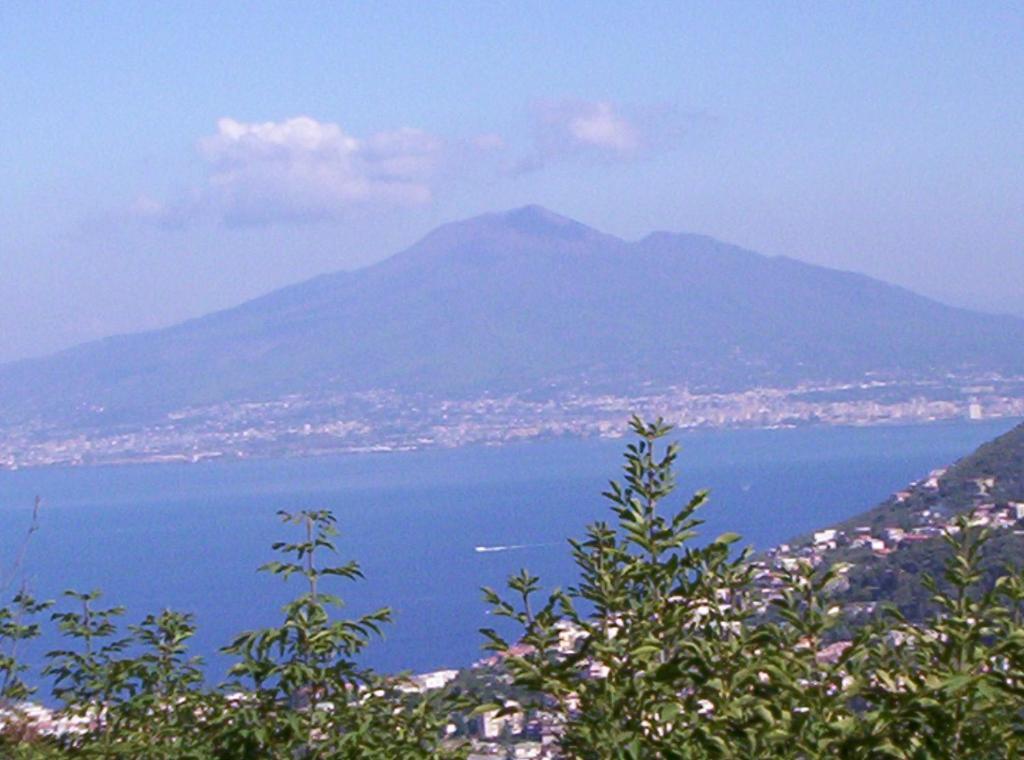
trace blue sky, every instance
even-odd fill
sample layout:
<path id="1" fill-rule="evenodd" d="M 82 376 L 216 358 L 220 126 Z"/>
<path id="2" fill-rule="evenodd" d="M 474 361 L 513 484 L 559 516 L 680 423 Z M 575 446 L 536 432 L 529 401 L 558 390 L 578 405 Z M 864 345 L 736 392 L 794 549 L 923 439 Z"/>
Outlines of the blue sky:
<path id="1" fill-rule="evenodd" d="M 1024 314 L 1024 9 L 1021 3 L 220 3 L 8 3 L 0 11 L 0 360 L 47 352 L 82 340 L 173 323 L 325 271 L 361 266 L 400 249 L 442 221 L 535 202 L 613 233 L 634 239 L 656 228 L 705 233 L 761 251 L 866 273 L 954 303 Z"/>

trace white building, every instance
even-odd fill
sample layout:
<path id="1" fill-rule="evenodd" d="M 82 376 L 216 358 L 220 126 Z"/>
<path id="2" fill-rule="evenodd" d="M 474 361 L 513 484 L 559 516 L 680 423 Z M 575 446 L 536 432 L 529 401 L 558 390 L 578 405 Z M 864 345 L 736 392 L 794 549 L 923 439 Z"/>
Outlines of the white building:
<path id="1" fill-rule="evenodd" d="M 838 531 L 835 529 L 825 529 L 827 530 L 818 531 L 813 534 L 814 543 L 816 547 L 828 549 L 836 549 L 836 539 Z"/>
<path id="2" fill-rule="evenodd" d="M 458 676 L 459 670 L 447 669 L 422 674 L 418 674 L 411 677 L 412 682 L 417 686 L 420 691 L 429 691 L 439 689 L 444 687 Z"/>
<path id="3" fill-rule="evenodd" d="M 493 740 L 500 738 L 504 732 L 513 735 L 519 735 L 523 729 L 523 714 L 518 703 L 510 700 L 504 704 L 505 709 L 515 711 L 505 715 L 500 715 L 498 710 L 492 710 L 478 715 L 478 733 L 481 738 Z"/>

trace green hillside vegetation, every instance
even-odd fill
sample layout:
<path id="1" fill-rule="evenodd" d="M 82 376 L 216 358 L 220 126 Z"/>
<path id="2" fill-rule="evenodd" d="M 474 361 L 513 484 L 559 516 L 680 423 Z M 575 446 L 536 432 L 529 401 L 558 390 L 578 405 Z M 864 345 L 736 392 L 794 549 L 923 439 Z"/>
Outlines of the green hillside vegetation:
<path id="1" fill-rule="evenodd" d="M 927 577 L 942 579 L 944 569 L 953 558 L 953 551 L 940 537 L 931 541 L 914 544 L 885 557 L 874 557 L 864 552 L 849 575 L 849 589 L 838 597 L 846 602 L 874 603 L 883 600 L 892 604 L 909 620 L 922 621 L 937 611 L 937 606 L 923 580 Z M 1015 533 L 997 532 L 988 539 L 980 568 L 983 573 L 982 588 L 991 588 L 1006 571 L 1006 566 L 1018 566 L 1024 554 L 1024 536 Z M 948 591 L 950 586 L 940 581 L 940 586 Z"/>
<path id="2" fill-rule="evenodd" d="M 585 536 L 569 543 L 579 576 L 570 588 L 543 591 L 541 580 L 524 569 L 510 578 L 505 591 L 483 591 L 493 613 L 509 619 L 518 632 L 508 639 L 492 629 L 482 631 L 492 658 L 439 689 L 418 688 L 412 678 L 380 675 L 358 665 L 359 656 L 391 619 L 387 607 L 353 620 L 340 617 L 336 585 L 361 578 L 358 564 L 333 560 L 334 517 L 328 512 L 281 513 L 289 533 L 263 571 L 298 582 L 299 594 L 282 609 L 281 625 L 241 633 L 222 650 L 235 661 L 226 684 L 209 683 L 187 647 L 195 627 L 188 613 L 165 611 L 124 627 L 125 610 L 105 607 L 98 592 L 71 592 L 57 605 L 19 593 L 0 613 L 0 757 L 15 758 L 456 758 L 486 749 L 491 755 L 633 760 L 691 758 L 1006 758 L 1024 752 L 1024 575 L 1017 566 L 1002 568 L 995 582 L 985 585 L 986 552 L 999 549 L 1002 532 L 956 517 L 942 540 L 949 552 L 924 619 L 912 622 L 895 613 L 872 619 L 845 642 L 833 643 L 844 625 L 844 568 L 802 562 L 776 571 L 767 595 L 763 563 L 749 551 L 737 551 L 737 534 L 698 540 L 707 493 L 674 502 L 676 446 L 662 444 L 669 427 L 635 419 L 621 479 L 608 486 L 609 520 L 590 525 Z M 58 626 L 67 644 L 49 655 L 43 673 L 28 673 L 17 654 L 46 624 Z M 60 707 L 44 721 L 30 701 L 41 678 Z M 1001 446 L 980 453 L 983 462 L 1002 462 Z M 524 737 L 541 741 L 514 749 Z"/>
<path id="3" fill-rule="evenodd" d="M 985 444 L 953 465 L 937 479 L 937 488 L 925 488 L 919 483 L 908 489 L 909 496 L 904 502 L 898 502 L 894 496 L 872 510 L 853 517 L 837 526 L 849 530 L 861 525 L 876 525 L 901 523 L 909 528 L 910 514 L 926 509 L 940 508 L 953 515 L 969 511 L 979 503 L 988 502 L 1003 504 L 1014 501 L 1024 501 L 1024 423 Z M 978 481 L 992 478 L 993 482 L 984 495 L 979 493 Z"/>
<path id="4" fill-rule="evenodd" d="M 834 527 L 848 537 L 856 534 L 858 528 L 869 527 L 872 535 L 880 535 L 888 528 L 899 528 L 905 531 L 921 530 L 923 525 L 941 526 L 959 515 L 967 515 L 978 509 L 1004 512 L 1008 517 L 1002 529 L 994 531 L 987 543 L 982 567 L 985 573 L 985 587 L 991 587 L 1007 565 L 1016 565 L 1024 555 L 1024 523 L 1017 519 L 1011 505 L 1024 503 L 1024 427 L 1023 423 L 958 461 L 930 483 L 928 478 L 872 509 Z M 885 600 L 896 605 L 907 618 L 920 621 L 937 610 L 923 581 L 926 576 L 941 578 L 944 566 L 951 558 L 950 549 L 938 534 L 927 540 L 900 542 L 892 552 L 881 556 L 863 547 L 840 546 L 826 554 L 828 564 L 846 563 L 852 566 L 847 574 L 848 588 L 840 597 L 847 602 L 868 603 Z M 808 536 L 795 543 L 808 543 Z"/>

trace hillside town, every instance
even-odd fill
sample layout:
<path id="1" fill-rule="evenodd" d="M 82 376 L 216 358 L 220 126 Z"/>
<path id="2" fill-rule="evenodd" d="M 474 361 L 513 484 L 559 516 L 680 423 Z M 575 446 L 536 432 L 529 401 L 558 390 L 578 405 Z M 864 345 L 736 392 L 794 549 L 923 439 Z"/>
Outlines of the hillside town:
<path id="1" fill-rule="evenodd" d="M 903 549 L 960 532 L 955 519 L 965 511 L 970 513 L 969 526 L 1010 531 L 1017 535 L 1024 535 L 1024 501 L 996 502 L 990 496 L 996 484 L 995 477 L 977 478 L 972 481 L 977 490 L 967 509 L 950 509 L 941 504 L 932 503 L 947 469 L 935 469 L 925 478 L 894 494 L 887 503 L 896 507 L 908 504 L 915 495 L 918 507 L 892 511 L 890 519 L 876 520 L 871 524 L 857 525 L 850 529 L 839 527 L 818 530 L 804 540 L 779 545 L 767 551 L 760 567 L 759 581 L 767 598 L 771 598 L 774 589 L 782 585 L 780 573 L 791 571 L 802 565 L 814 567 L 828 566 L 842 560 L 844 573 L 849 573 L 856 565 L 850 562 L 854 550 L 862 550 L 862 556 L 887 557 Z"/>

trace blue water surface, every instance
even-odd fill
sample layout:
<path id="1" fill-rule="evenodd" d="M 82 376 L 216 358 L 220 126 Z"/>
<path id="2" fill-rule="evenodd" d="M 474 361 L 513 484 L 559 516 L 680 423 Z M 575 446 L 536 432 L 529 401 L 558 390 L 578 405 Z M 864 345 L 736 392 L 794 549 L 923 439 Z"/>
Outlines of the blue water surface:
<path id="1" fill-rule="evenodd" d="M 9 569 L 23 541 L 35 495 L 43 496 L 39 530 L 29 542 L 22 573 L 37 596 L 55 599 L 64 588 L 103 588 L 108 603 L 128 606 L 128 623 L 166 607 L 196 612 L 200 629 L 194 646 L 218 677 L 226 664 L 216 651 L 243 628 L 274 624 L 281 604 L 300 588 L 254 571 L 271 557 L 270 542 L 292 535 L 275 518 L 276 509 L 330 508 L 339 516 L 341 554 L 361 562 L 367 580 L 338 586 L 351 614 L 389 605 L 397 620 L 365 656 L 366 663 L 386 671 L 464 666 L 481 657 L 479 627 L 492 625 L 478 588 L 500 585 L 507 575 L 525 565 L 551 585 L 566 585 L 575 579 L 565 538 L 582 534 L 585 524 L 609 515 L 600 491 L 618 472 L 625 441 L 561 440 L 506 446 L 304 459 L 32 470 L 0 473 L 0 561 Z M 760 549 L 865 510 L 910 481 L 973 450 L 979 444 L 1013 427 L 1015 419 L 896 427 L 723 431 L 682 434 L 680 502 L 698 487 L 712 490 L 705 530 L 709 537 L 731 529 Z M 33 659 L 56 642 L 50 635 L 28 654 Z M 474 546 L 513 546 L 525 548 L 479 553 Z"/>

